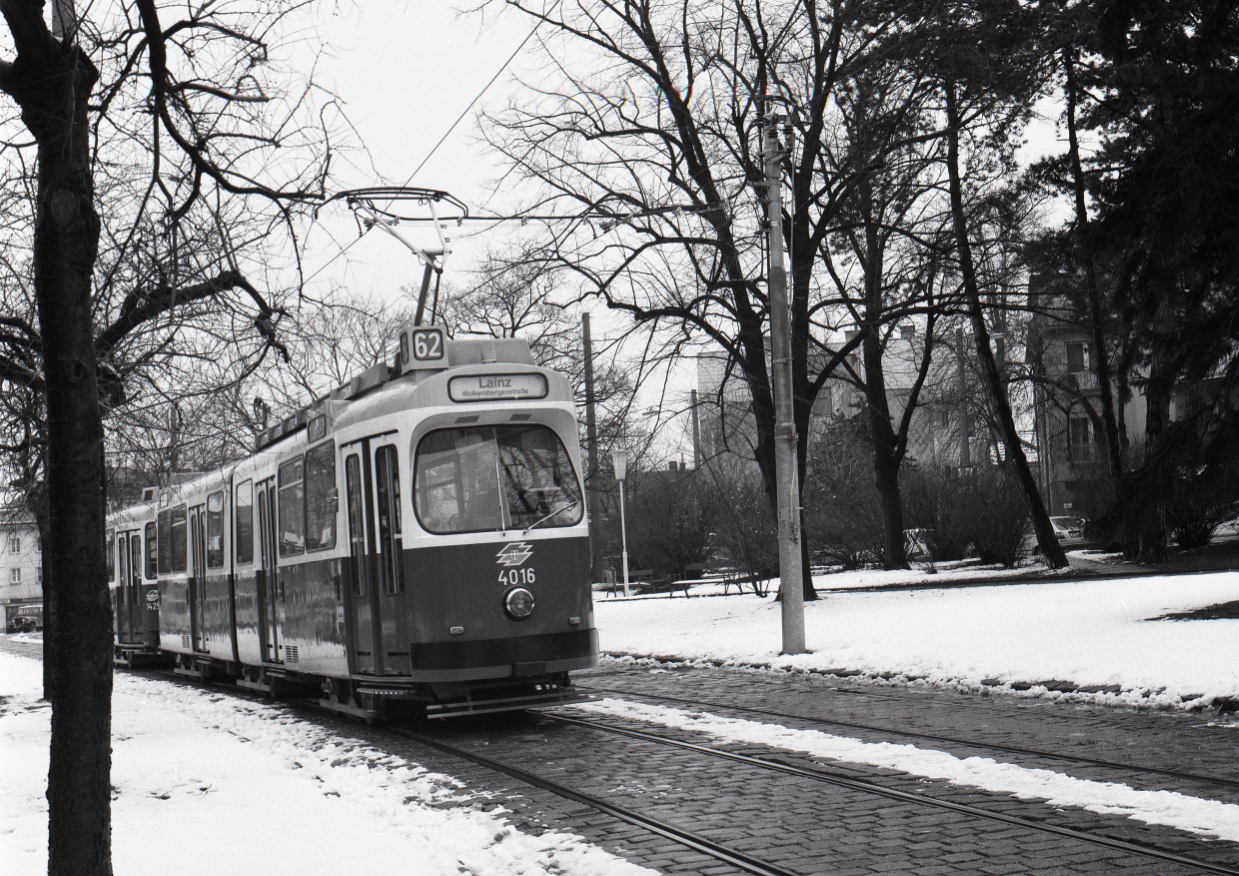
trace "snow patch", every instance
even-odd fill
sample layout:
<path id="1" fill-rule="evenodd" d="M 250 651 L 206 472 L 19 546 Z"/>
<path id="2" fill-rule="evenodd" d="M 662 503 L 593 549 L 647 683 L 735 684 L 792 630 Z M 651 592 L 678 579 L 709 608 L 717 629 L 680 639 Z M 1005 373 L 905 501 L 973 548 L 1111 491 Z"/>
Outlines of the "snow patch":
<path id="1" fill-rule="evenodd" d="M 241 700 L 215 692 L 118 673 L 113 698 L 113 860 L 116 873 L 157 876 L 180 869 L 282 876 L 360 871 L 413 872 L 430 876 L 572 874 L 584 876 L 633 876 L 650 872 L 565 833 L 551 830 L 535 837 L 517 830 L 502 818 L 502 807 L 487 812 L 473 807 L 486 801 L 469 793 L 459 781 L 355 740 L 335 736 L 276 705 Z M 0 652 L 0 773 L 0 856 L 6 876 L 39 876 L 46 872 L 46 776 L 50 709 L 37 699 L 41 683 L 40 662 Z"/>

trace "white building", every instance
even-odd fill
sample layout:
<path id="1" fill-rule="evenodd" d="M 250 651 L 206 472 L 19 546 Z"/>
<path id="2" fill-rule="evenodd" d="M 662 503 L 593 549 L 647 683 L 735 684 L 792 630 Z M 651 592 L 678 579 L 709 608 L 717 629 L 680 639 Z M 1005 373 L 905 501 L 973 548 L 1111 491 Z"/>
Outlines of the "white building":
<path id="1" fill-rule="evenodd" d="M 0 506 L 0 605 L 4 605 L 6 628 L 11 619 L 18 616 L 33 617 L 42 625 L 42 547 L 34 517 L 21 505 Z"/>

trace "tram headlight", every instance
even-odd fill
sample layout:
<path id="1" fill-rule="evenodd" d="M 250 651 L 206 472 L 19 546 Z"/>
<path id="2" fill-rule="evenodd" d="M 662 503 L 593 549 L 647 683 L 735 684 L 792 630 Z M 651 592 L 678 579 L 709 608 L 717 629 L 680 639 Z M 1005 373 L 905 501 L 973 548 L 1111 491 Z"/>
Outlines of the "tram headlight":
<path id="1" fill-rule="evenodd" d="M 522 620 L 530 616 L 535 606 L 535 602 L 532 592 L 522 587 L 518 587 L 510 590 L 505 596 L 504 605 L 506 611 L 513 619 Z"/>

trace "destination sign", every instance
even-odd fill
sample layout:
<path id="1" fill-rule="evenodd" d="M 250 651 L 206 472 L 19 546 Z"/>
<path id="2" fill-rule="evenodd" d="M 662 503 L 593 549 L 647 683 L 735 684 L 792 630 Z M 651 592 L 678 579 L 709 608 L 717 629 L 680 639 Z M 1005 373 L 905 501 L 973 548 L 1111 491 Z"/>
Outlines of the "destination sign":
<path id="1" fill-rule="evenodd" d="M 547 397 L 548 385 L 545 375 L 533 373 L 522 374 L 491 374 L 462 376 L 451 378 L 449 382 L 449 397 L 456 402 L 496 400 L 538 399 Z"/>

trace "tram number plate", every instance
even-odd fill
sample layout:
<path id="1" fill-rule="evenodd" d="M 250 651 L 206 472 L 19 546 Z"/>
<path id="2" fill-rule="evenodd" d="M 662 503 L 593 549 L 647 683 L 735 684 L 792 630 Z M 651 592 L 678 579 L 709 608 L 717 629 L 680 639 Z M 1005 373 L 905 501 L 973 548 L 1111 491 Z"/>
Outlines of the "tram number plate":
<path id="1" fill-rule="evenodd" d="M 499 571 L 498 582 L 504 586 L 509 586 L 533 584 L 536 580 L 535 571 L 533 568 L 514 568 Z"/>

